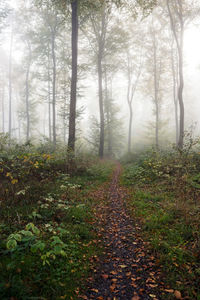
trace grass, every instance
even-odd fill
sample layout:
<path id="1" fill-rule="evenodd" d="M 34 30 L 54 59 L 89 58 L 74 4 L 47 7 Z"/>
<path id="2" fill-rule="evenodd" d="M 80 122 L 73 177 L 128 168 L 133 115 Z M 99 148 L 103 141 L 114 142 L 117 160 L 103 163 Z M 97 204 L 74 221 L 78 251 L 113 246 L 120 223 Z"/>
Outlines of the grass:
<path id="1" fill-rule="evenodd" d="M 130 191 L 130 198 L 128 204 L 130 210 L 133 217 L 139 221 L 142 225 L 142 232 L 144 239 L 148 241 L 153 254 L 154 254 L 165 275 L 166 288 L 169 287 L 175 290 L 179 290 L 186 299 L 200 299 L 200 282 L 199 278 L 200 270 L 200 246 L 199 242 L 200 234 L 199 227 L 200 229 L 199 206 L 192 201 L 192 192 L 186 185 L 184 198 L 180 192 L 181 188 L 177 183 L 179 178 L 176 178 L 176 186 L 170 184 L 175 180 L 172 174 L 170 178 L 164 174 L 159 174 L 159 170 L 154 166 L 157 165 L 162 169 L 162 161 L 156 162 L 151 166 L 152 170 L 152 174 L 147 162 L 142 165 L 140 161 L 124 166 L 124 174 L 122 180 L 122 184 L 126 185 Z M 163 158 L 163 165 L 167 166 L 167 162 Z M 182 183 L 180 178 L 180 185 Z"/>
<path id="2" fill-rule="evenodd" d="M 94 216 L 93 212 L 97 199 L 94 199 L 90 196 L 91 192 L 96 190 L 101 184 L 107 180 L 112 171 L 113 165 L 110 163 L 96 161 L 95 163 L 85 167 L 81 170 L 81 174 L 78 173 L 70 177 L 63 171 L 65 169 L 59 161 L 60 169 L 57 167 L 52 177 L 52 171 L 48 174 L 48 172 L 45 173 L 45 180 L 41 183 L 40 179 L 41 175 L 44 171 L 38 168 L 34 169 L 33 185 L 31 181 L 25 182 L 19 180 L 21 195 L 18 188 L 14 193 L 13 190 L 8 192 L 6 197 L 7 201 L 1 201 L 0 219 L 1 217 L 0 232 L 0 299 L 76 299 L 79 290 L 84 284 L 84 280 L 88 275 L 90 268 L 90 259 L 100 251 L 99 247 L 96 243 L 96 238 L 93 229 Z M 2 162 L 1 166 L 3 170 L 7 168 Z M 27 192 L 25 190 L 27 183 L 30 187 Z M 6 185 L 12 189 L 12 185 L 6 182 Z M 14 195 L 13 199 L 9 199 L 8 195 Z M 8 162 L 9 167 L 12 164 Z"/>

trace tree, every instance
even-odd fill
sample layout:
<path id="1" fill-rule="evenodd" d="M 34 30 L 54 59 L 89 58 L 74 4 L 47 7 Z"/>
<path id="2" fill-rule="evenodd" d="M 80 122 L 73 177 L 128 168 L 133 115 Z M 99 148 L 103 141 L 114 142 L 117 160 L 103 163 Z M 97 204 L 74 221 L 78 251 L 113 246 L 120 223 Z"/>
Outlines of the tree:
<path id="1" fill-rule="evenodd" d="M 9 58 L 9 130 L 8 128 L 9 136 L 9 143 L 11 142 L 12 128 L 12 62 L 13 44 L 13 14 L 11 14 L 10 17 L 10 41 Z"/>
<path id="2" fill-rule="evenodd" d="M 158 9 L 154 11 L 148 21 L 148 38 L 144 44 L 145 49 L 146 53 L 145 54 L 146 58 L 145 65 L 146 69 L 145 76 L 147 78 L 145 91 L 147 96 L 150 96 L 152 101 L 153 107 L 153 115 L 155 118 L 150 123 L 150 129 L 154 131 L 153 137 L 156 150 L 159 150 L 161 143 L 161 131 L 166 123 L 163 119 L 163 111 L 162 107 L 167 105 L 166 96 L 167 91 L 166 84 L 166 80 L 169 80 L 169 75 L 171 78 L 171 74 L 170 57 L 169 40 L 165 33 L 166 23 L 162 16 L 162 11 L 159 7 Z"/>
<path id="3" fill-rule="evenodd" d="M 128 138 L 128 153 L 132 152 L 131 151 L 132 143 L 132 137 L 133 115 L 133 102 L 134 98 L 141 74 L 142 69 L 143 65 L 143 60 L 142 56 L 144 55 L 143 50 L 143 46 L 138 42 L 137 37 L 139 32 L 134 32 L 133 37 L 134 38 L 130 38 L 130 33 L 128 36 L 128 43 L 125 50 L 126 54 L 125 63 L 125 72 L 127 79 L 127 102 L 129 110 L 129 117 Z"/>
<path id="4" fill-rule="evenodd" d="M 75 143 L 76 123 L 76 112 L 77 92 L 77 74 L 78 54 L 78 0 L 72 0 L 71 6 L 72 12 L 71 23 L 72 21 L 72 31 L 71 36 L 72 48 L 72 68 L 71 83 L 70 104 L 69 127 L 68 147 L 73 153 L 75 150 Z"/>
<path id="5" fill-rule="evenodd" d="M 173 93 L 174 111 L 175 122 L 176 134 L 176 145 L 178 148 L 179 136 L 179 126 L 178 109 L 178 94 L 177 92 L 178 88 L 177 88 L 179 83 L 178 80 L 179 80 L 178 73 L 178 68 L 177 53 L 177 49 L 174 49 L 174 39 L 172 39 L 171 46 L 171 67 L 173 83 Z"/>
<path id="6" fill-rule="evenodd" d="M 167 7 L 170 19 L 171 28 L 176 42 L 178 52 L 179 66 L 179 83 L 178 94 L 180 113 L 180 120 L 179 131 L 180 129 L 179 136 L 178 146 L 181 150 L 183 148 L 184 134 L 184 107 L 183 92 L 184 86 L 183 65 L 183 49 L 184 37 L 185 23 L 183 15 L 183 4 L 182 0 L 177 0 L 173 1 L 173 3 L 170 7 L 170 0 L 167 0 Z M 174 13 L 172 13 L 172 8 L 173 10 Z"/>

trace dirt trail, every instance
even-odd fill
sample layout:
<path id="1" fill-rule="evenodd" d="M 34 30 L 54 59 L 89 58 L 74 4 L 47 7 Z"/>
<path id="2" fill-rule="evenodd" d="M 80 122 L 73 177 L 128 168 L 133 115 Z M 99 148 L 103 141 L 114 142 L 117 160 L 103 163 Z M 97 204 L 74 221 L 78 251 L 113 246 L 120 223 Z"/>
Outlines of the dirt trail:
<path id="1" fill-rule="evenodd" d="M 159 270 L 156 270 L 154 258 L 150 255 L 146 249 L 145 244 L 137 234 L 138 226 L 132 222 L 130 217 L 127 215 L 124 203 L 124 200 L 127 196 L 124 190 L 119 187 L 119 178 L 121 170 L 120 165 L 118 164 L 114 173 L 113 176 L 108 193 L 108 203 L 106 208 L 106 222 L 101 226 L 104 226 L 103 230 L 102 238 L 104 242 L 105 249 L 105 253 L 103 257 L 99 259 L 99 263 L 93 275 L 93 280 L 90 279 L 88 283 L 88 289 L 82 299 L 117 300 L 161 299 L 161 293 L 159 291 Z"/>

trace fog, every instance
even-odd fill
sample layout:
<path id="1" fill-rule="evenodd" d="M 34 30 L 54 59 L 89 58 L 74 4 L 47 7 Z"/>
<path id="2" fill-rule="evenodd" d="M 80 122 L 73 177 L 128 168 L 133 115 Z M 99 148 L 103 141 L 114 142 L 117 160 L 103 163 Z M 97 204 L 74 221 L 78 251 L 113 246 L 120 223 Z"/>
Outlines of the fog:
<path id="1" fill-rule="evenodd" d="M 103 153 L 99 156 L 119 156 L 127 152 L 133 152 L 143 147 L 165 148 L 172 144 L 181 146 L 181 137 L 184 141 L 183 132 L 193 129 L 196 136 L 200 136 L 200 124 L 199 120 L 200 104 L 199 100 L 200 90 L 200 18 L 198 1 L 185 0 L 179 8 L 169 1 L 169 9 L 163 0 L 147 11 L 140 7 L 133 1 L 122 1 L 121 6 L 117 6 L 111 1 L 102 6 L 96 0 L 96 6 L 86 1 L 80 2 L 79 11 L 78 74 L 76 117 L 76 150 L 88 151 L 98 153 L 101 142 L 101 135 L 103 129 Z M 71 45 L 71 5 L 60 6 L 61 1 L 55 1 L 55 5 L 51 5 L 51 1 L 19 1 L 9 0 L 0 2 L 0 132 L 14 142 L 21 143 L 49 143 L 67 145 L 69 134 L 70 107 L 72 58 Z M 179 109 L 182 101 L 184 106 L 184 113 Z M 181 91 L 181 76 L 183 76 L 184 84 Z M 182 28 L 180 21 L 180 8 L 183 24 Z M 130 125 L 130 110 L 132 110 L 132 122 Z M 179 55 L 183 56 L 182 63 Z"/>

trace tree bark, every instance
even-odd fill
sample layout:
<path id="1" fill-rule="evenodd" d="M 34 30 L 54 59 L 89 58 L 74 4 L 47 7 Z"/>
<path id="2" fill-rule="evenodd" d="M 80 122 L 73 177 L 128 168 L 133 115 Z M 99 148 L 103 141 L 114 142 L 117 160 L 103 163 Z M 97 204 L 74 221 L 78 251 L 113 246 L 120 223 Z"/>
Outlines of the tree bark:
<path id="1" fill-rule="evenodd" d="M 52 116 L 53 120 L 52 119 L 53 133 L 53 141 L 54 149 L 56 146 L 56 61 L 55 44 L 55 33 L 56 32 L 52 31 L 51 36 L 51 43 L 52 57 L 53 69 L 52 88 L 52 112 L 53 112 Z"/>
<path id="2" fill-rule="evenodd" d="M 105 64 L 105 101 L 107 102 L 106 109 L 107 123 L 108 139 L 108 157 L 111 158 L 112 156 L 112 136 L 111 119 L 111 109 L 110 105 L 111 105 L 109 97 L 108 88 L 108 83 L 107 72 L 107 68 Z"/>
<path id="3" fill-rule="evenodd" d="M 103 86 L 102 81 L 103 77 L 102 68 L 102 59 L 101 46 L 100 49 L 98 56 L 98 80 L 99 98 L 99 102 L 100 120 L 100 135 L 99 152 L 99 157 L 102 158 L 103 158 L 104 154 L 104 131 L 105 127 L 104 122 L 104 113 L 103 96 Z"/>
<path id="4" fill-rule="evenodd" d="M 71 84 L 70 105 L 69 126 L 68 149 L 75 153 L 75 147 L 76 127 L 76 112 L 77 92 L 77 71 L 78 51 L 78 0 L 74 0 L 71 4 L 72 12 L 72 34 L 71 38 L 72 46 L 72 67 Z"/>
<path id="5" fill-rule="evenodd" d="M 2 104 L 1 102 L 2 106 L 2 132 L 5 133 L 5 109 L 4 102 L 5 90 L 4 83 L 3 81 L 2 92 L 1 98 L 2 100 Z"/>
<path id="6" fill-rule="evenodd" d="M 184 24 L 183 15 L 182 0 L 176 0 L 177 4 L 176 9 L 177 9 L 176 14 L 178 16 L 180 28 L 179 37 L 176 30 L 174 21 L 170 7 L 169 0 L 167 0 L 167 6 L 170 19 L 171 27 L 172 31 L 174 35 L 177 46 L 178 51 L 179 65 L 179 83 L 178 94 L 180 113 L 179 136 L 178 147 L 181 151 L 183 149 L 184 137 L 184 113 L 185 115 L 184 106 L 183 94 L 184 86 L 183 65 L 183 52 L 184 32 Z"/>
<path id="7" fill-rule="evenodd" d="M 48 47 L 48 119 L 49 135 L 49 139 L 51 143 L 52 140 L 51 124 L 51 83 L 50 68 L 50 57 L 49 44 Z"/>
<path id="8" fill-rule="evenodd" d="M 11 25 L 11 29 L 10 44 L 9 61 L 9 131 L 9 145 L 11 141 L 12 129 L 12 59 L 13 43 L 13 22 Z"/>
<path id="9" fill-rule="evenodd" d="M 134 97 L 138 84 L 141 73 L 142 67 L 142 62 L 141 57 L 142 59 L 142 53 L 141 55 L 139 63 L 135 81 L 133 81 L 133 70 L 131 66 L 129 50 L 127 53 L 127 75 L 128 79 L 127 94 L 127 100 L 129 111 L 129 120 L 128 139 L 128 153 L 131 153 L 132 141 L 132 137 L 133 111 L 133 101 Z"/>
<path id="10" fill-rule="evenodd" d="M 31 63 L 31 57 L 32 55 L 31 50 L 31 46 L 29 41 L 27 39 L 27 43 L 29 54 L 28 63 L 26 73 L 26 89 L 25 94 L 26 110 L 27 125 L 26 132 L 26 140 L 28 143 L 30 136 L 30 117 L 29 100 L 29 79 Z"/>
<path id="11" fill-rule="evenodd" d="M 132 105 L 133 104 L 129 103 L 129 124 L 128 139 L 128 153 L 131 153 L 132 135 L 132 131 L 133 115 L 133 110 Z"/>
<path id="12" fill-rule="evenodd" d="M 157 52 L 155 36 L 154 34 L 153 39 L 153 53 L 154 63 L 154 93 L 155 111 L 156 118 L 155 135 L 155 142 L 156 150 L 160 149 L 159 148 L 159 114 L 158 91 L 158 78 L 157 61 Z"/>
<path id="13" fill-rule="evenodd" d="M 178 110 L 177 93 L 177 81 L 178 73 L 177 75 L 176 70 L 174 56 L 173 46 L 172 44 L 171 57 L 171 61 L 173 80 L 173 96 L 174 106 L 175 120 L 176 136 L 176 146 L 178 146 L 179 135 L 179 131 Z"/>

